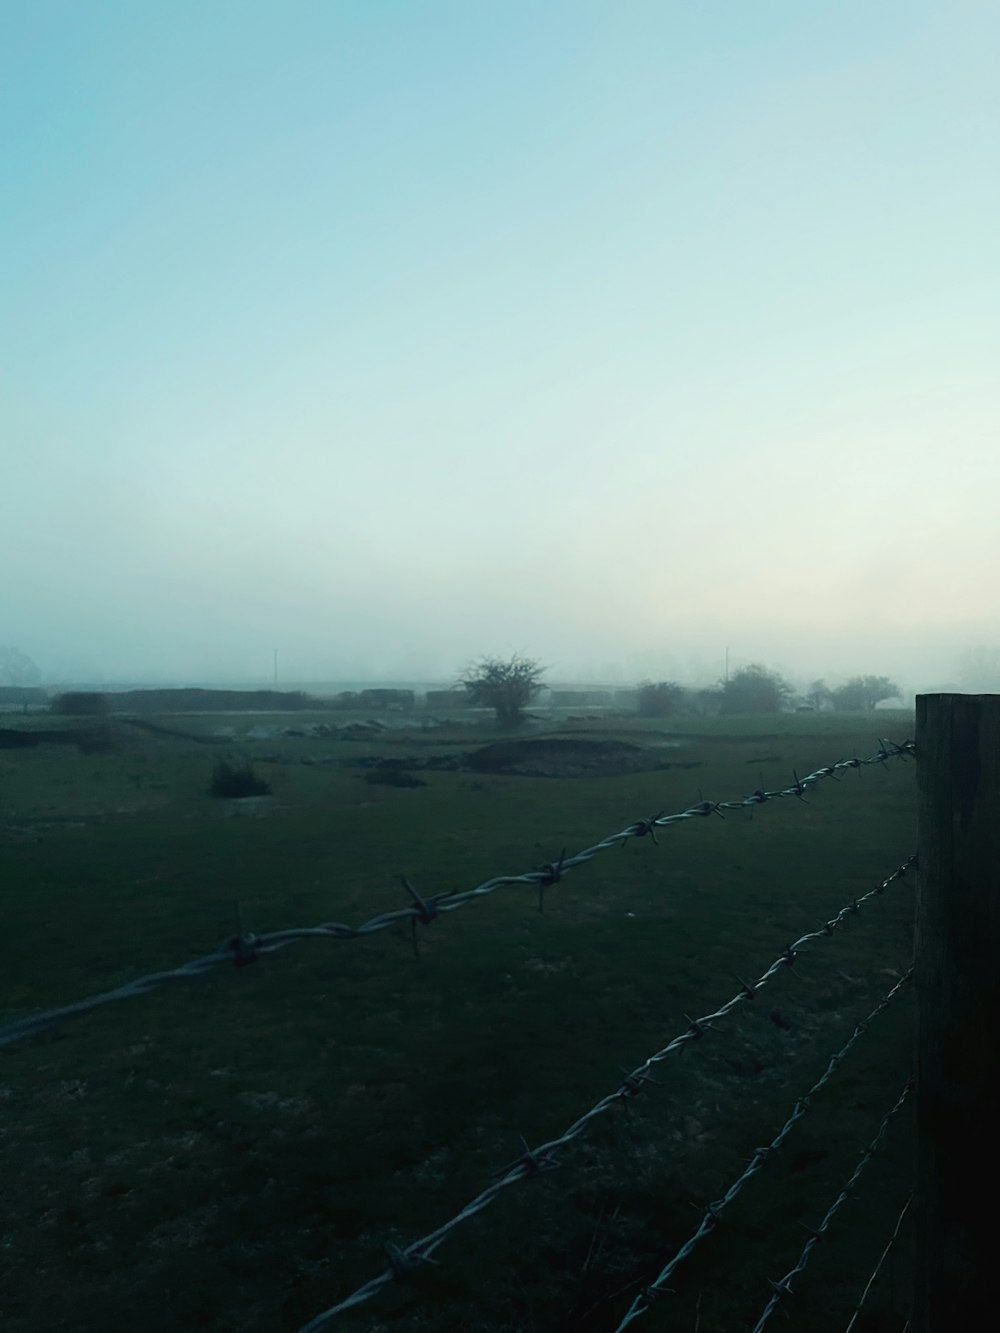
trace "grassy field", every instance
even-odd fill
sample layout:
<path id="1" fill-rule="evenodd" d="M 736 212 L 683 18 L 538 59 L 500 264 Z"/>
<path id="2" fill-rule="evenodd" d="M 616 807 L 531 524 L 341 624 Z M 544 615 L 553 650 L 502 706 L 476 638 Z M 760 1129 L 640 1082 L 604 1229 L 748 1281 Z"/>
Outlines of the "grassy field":
<path id="1" fill-rule="evenodd" d="M 384 1244 L 405 1244 L 450 1217 L 529 1144 L 555 1137 L 644 1058 L 767 967 L 789 942 L 889 875 L 915 848 L 914 765 L 896 762 L 822 783 L 808 798 L 676 825 L 602 854 L 549 889 L 542 914 L 532 888 L 504 888 L 419 930 L 419 959 L 403 925 L 359 940 L 302 942 L 242 969 L 228 966 L 98 1010 L 0 1050 L 0 1310 L 9 1333 L 57 1330 L 295 1330 L 386 1266 Z M 261 717 L 159 719 L 202 740 L 145 733 L 117 719 L 107 723 L 107 753 L 61 744 L 0 751 L 0 1025 L 212 951 L 237 928 L 263 932 L 333 920 L 353 923 L 406 903 L 402 874 L 426 896 L 534 868 L 658 812 L 746 794 L 912 734 L 912 716 L 715 718 L 647 726 L 625 719 L 567 723 L 559 734 L 657 744 L 662 768 L 614 776 L 555 779 L 422 770 L 414 789 L 372 784 L 356 761 L 462 753 L 493 739 L 485 730 L 395 731 L 356 741 L 322 737 L 246 739 Z M 703 1205 L 723 1192 L 910 961 L 913 878 L 893 885 L 703 1038 L 659 1065 L 656 1086 L 609 1114 L 562 1155 L 560 1169 L 513 1187 L 441 1246 L 439 1261 L 335 1321 L 347 1331 L 614 1330 L 636 1292 L 697 1226 Z M 911 1071 L 912 1001 L 907 993 L 873 1024 L 810 1112 L 636 1328 L 729 1331 L 749 1328 L 841 1186 Z M 914 1128 L 908 1107 L 810 1263 L 780 1327 L 841 1333 L 911 1184 Z M 904 1242 L 855 1329 L 898 1333 L 907 1318 L 909 1250 Z M 257 803 L 217 801 L 206 793 L 216 753 L 253 757 L 274 795 Z M 5 727 L 67 727 L 71 718 L 19 717 Z M 213 745 L 208 732 L 225 724 L 236 734 Z"/>

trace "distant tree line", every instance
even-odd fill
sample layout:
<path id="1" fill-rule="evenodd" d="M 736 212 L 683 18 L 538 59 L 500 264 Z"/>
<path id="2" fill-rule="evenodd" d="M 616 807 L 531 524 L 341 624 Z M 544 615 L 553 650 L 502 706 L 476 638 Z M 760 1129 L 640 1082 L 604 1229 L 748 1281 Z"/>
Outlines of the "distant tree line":
<path id="1" fill-rule="evenodd" d="M 853 677 L 841 686 L 831 689 L 822 681 L 813 682 L 805 696 L 798 696 L 782 674 L 757 663 L 741 668 L 716 685 L 706 688 L 691 688 L 674 681 L 641 682 L 635 695 L 638 714 L 648 717 L 666 717 L 683 714 L 766 714 L 794 708 L 810 710 L 829 709 L 843 712 L 872 711 L 881 702 L 902 697 L 898 685 L 885 676 L 867 675 Z M 528 704 L 540 689 L 544 667 L 535 659 L 516 656 L 506 659 L 489 656 L 467 668 L 458 682 L 470 704 L 493 708 L 499 728 L 516 729 L 526 722 Z"/>
<path id="2" fill-rule="evenodd" d="M 821 680 L 815 681 L 809 688 L 805 697 L 816 710 L 828 707 L 836 711 L 873 711 L 878 704 L 893 699 L 902 699 L 901 691 L 896 683 L 884 676 L 866 675 L 853 677 L 841 686 L 831 689 Z"/>
<path id="3" fill-rule="evenodd" d="M 881 703 L 902 698 L 898 684 L 884 675 L 857 675 L 832 689 L 820 678 L 800 696 L 779 672 L 753 662 L 712 686 L 697 688 L 670 681 L 643 681 L 634 692 L 638 713 L 649 718 L 685 714 L 767 714 L 789 709 L 870 713 Z M 417 704 L 414 690 L 373 687 L 320 699 L 301 691 L 200 689 L 192 688 L 143 689 L 120 692 L 68 691 L 56 696 L 49 705 L 54 713 L 94 717 L 111 712 L 149 713 L 234 711 L 280 711 L 323 708 L 409 713 Z M 463 704 L 493 709 L 499 728 L 515 729 L 527 722 L 527 707 L 541 690 L 545 667 L 536 659 L 515 655 L 509 658 L 485 657 L 469 666 L 449 690 L 428 692 L 426 706 L 450 708 Z M 42 675 L 36 665 L 17 648 L 0 646 L 0 691 L 27 704 L 29 696 L 44 696 L 37 686 Z M 962 674 L 978 683 L 1000 680 L 1000 649 L 980 647 L 967 652 Z M 609 692 L 566 691 L 552 695 L 562 706 L 604 706 L 612 702 Z"/>
<path id="4" fill-rule="evenodd" d="M 752 714 L 773 713 L 792 708 L 818 710 L 827 709 L 843 712 L 872 712 L 879 703 L 902 697 L 898 685 L 886 677 L 872 675 L 856 676 L 837 688 L 828 688 L 822 680 L 815 681 L 800 699 L 782 674 L 758 664 L 749 664 L 713 687 L 693 689 L 671 681 L 643 682 L 638 689 L 638 713 L 650 717 L 664 717 L 680 714 Z"/>

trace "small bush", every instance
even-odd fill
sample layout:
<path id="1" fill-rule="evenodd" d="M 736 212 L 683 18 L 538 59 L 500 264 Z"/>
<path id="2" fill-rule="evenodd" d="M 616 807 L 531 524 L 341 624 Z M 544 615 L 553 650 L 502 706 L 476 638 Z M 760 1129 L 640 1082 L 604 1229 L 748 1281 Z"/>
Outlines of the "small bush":
<path id="1" fill-rule="evenodd" d="M 259 776 L 249 763 L 239 766 L 220 759 L 215 766 L 210 786 L 211 795 L 222 798 L 236 798 L 271 794 L 271 785 Z"/>

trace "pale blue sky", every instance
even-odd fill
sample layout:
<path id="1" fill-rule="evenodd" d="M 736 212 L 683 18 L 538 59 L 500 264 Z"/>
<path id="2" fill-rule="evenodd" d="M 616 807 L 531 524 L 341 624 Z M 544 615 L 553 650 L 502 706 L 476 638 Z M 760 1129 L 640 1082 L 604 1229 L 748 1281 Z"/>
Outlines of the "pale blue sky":
<path id="1" fill-rule="evenodd" d="M 884 670 L 917 686 L 948 679 L 962 647 L 1000 640 L 999 434 L 1000 8 L 991 3 L 584 0 L 433 0 L 0 2 L 0 431 L 0 642 L 16 643 L 51 675 L 267 678 L 278 645 L 285 678 L 448 676 L 478 653 L 520 650 L 550 662 L 555 676 L 719 673 L 724 650 L 808 675 Z"/>

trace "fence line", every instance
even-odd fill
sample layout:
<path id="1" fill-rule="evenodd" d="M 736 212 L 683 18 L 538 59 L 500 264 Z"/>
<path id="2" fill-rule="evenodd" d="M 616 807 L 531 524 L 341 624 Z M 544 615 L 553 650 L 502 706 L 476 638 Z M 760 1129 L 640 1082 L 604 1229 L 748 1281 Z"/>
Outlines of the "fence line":
<path id="1" fill-rule="evenodd" d="M 846 905 L 820 928 L 800 936 L 752 983 L 744 983 L 738 994 L 709 1014 L 689 1021 L 689 1027 L 628 1073 L 619 1087 L 596 1103 L 557 1138 L 532 1148 L 525 1144 L 525 1153 L 503 1170 L 499 1177 L 444 1224 L 405 1247 L 392 1247 L 389 1251 L 389 1267 L 338 1303 L 317 1315 L 298 1333 L 319 1333 L 338 1315 L 369 1299 L 384 1287 L 407 1276 L 423 1263 L 432 1261 L 433 1253 L 447 1237 L 465 1221 L 483 1211 L 507 1187 L 560 1165 L 552 1155 L 581 1135 L 590 1123 L 619 1103 L 639 1094 L 655 1065 L 690 1041 L 700 1039 L 715 1021 L 724 1017 L 746 1000 L 751 999 L 780 969 L 793 965 L 800 948 L 807 943 L 830 936 L 846 917 L 856 914 L 864 903 L 883 893 L 890 884 L 903 877 L 916 858 L 911 856 L 868 893 Z"/>
<path id="2" fill-rule="evenodd" d="M 356 927 L 332 921 L 313 927 L 287 929 L 260 936 L 242 933 L 226 941 L 218 950 L 182 965 L 143 976 L 121 986 L 71 1004 L 19 1019 L 0 1028 L 0 1047 L 110 1002 L 146 994 L 168 981 L 201 975 L 222 962 L 233 962 L 240 967 L 301 940 L 313 938 L 352 939 L 380 931 L 402 921 L 429 924 L 442 913 L 453 911 L 504 886 L 517 885 L 537 886 L 541 910 L 545 889 L 559 882 L 570 870 L 593 859 L 600 852 L 647 835 L 656 843 L 655 830 L 687 820 L 760 805 L 767 802 L 792 797 L 802 799 L 809 788 L 849 770 L 874 765 L 884 765 L 891 759 L 906 760 L 917 752 L 912 740 L 898 744 L 880 737 L 878 751 L 867 759 L 851 758 L 819 769 L 801 779 L 795 773 L 793 785 L 773 791 L 759 789 L 743 799 L 716 802 L 706 801 L 682 811 L 638 820 L 568 858 L 563 851 L 559 858 L 538 870 L 492 878 L 468 890 L 422 898 L 404 878 L 404 884 L 414 905 L 381 914 Z"/>
<path id="3" fill-rule="evenodd" d="M 912 1192 L 907 1198 L 899 1215 L 893 1232 L 880 1257 L 858 1301 L 856 1308 L 844 1333 L 851 1333 L 854 1328 L 866 1300 L 886 1260 L 897 1241 L 906 1214 L 913 1200 Z"/>
<path id="4" fill-rule="evenodd" d="M 653 1299 L 668 1290 L 666 1284 L 678 1266 L 717 1225 L 722 1212 L 739 1194 L 746 1183 L 754 1176 L 782 1145 L 795 1124 L 804 1117 L 813 1097 L 828 1083 L 844 1058 L 876 1017 L 885 1011 L 900 990 L 913 978 L 912 966 L 890 990 L 869 1015 L 858 1022 L 850 1038 L 830 1059 L 824 1073 L 795 1104 L 787 1120 L 768 1146 L 756 1150 L 749 1165 L 720 1199 L 708 1204 L 698 1228 L 663 1267 L 654 1281 L 641 1290 L 614 1332 L 619 1333 L 653 1307 Z"/>
<path id="5" fill-rule="evenodd" d="M 912 1081 L 907 1083 L 893 1107 L 886 1114 L 875 1137 L 864 1151 L 851 1176 L 827 1211 L 819 1225 L 810 1236 L 792 1269 L 782 1279 L 771 1283 L 773 1293 L 751 1333 L 761 1333 L 771 1315 L 784 1297 L 794 1294 L 790 1286 L 790 1281 L 804 1270 L 815 1247 L 825 1235 L 832 1220 L 850 1194 L 864 1170 L 884 1140 L 890 1124 L 914 1089 Z"/>

